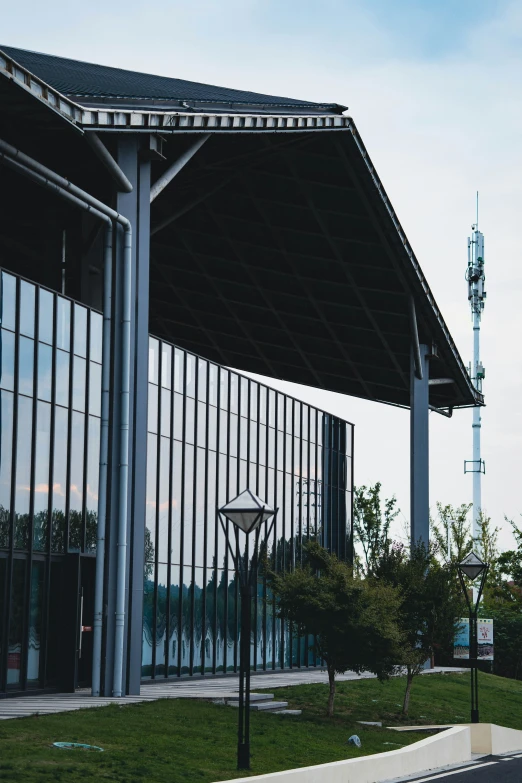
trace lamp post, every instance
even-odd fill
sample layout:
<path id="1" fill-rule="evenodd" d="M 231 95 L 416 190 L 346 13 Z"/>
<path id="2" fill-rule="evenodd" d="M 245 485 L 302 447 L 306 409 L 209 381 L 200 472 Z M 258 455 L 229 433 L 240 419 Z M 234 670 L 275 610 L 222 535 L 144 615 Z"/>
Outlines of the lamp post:
<path id="1" fill-rule="evenodd" d="M 238 728 L 237 769 L 250 769 L 250 648 L 251 626 L 251 603 L 253 591 L 253 580 L 257 571 L 261 525 L 277 513 L 252 492 L 248 488 L 218 510 L 220 520 L 239 581 L 241 601 L 241 619 Z M 236 547 L 232 547 L 228 536 L 224 518 L 230 521 L 233 525 Z M 254 545 L 250 556 L 249 548 L 249 535 L 255 533 Z M 242 555 L 240 549 L 240 532 L 244 533 L 244 547 Z M 273 523 L 273 518 L 270 528 L 267 532 L 265 540 L 269 537 Z"/>
<path id="2" fill-rule="evenodd" d="M 479 723 L 478 690 L 478 667 L 477 613 L 489 566 L 485 563 L 472 551 L 458 565 L 458 572 L 461 586 L 465 596 L 469 612 L 470 662 L 471 684 L 471 723 Z M 474 590 L 472 590 L 472 598 L 470 599 L 468 588 L 465 582 L 464 576 L 473 582 L 480 576 L 481 577 L 476 600 L 474 600 Z"/>

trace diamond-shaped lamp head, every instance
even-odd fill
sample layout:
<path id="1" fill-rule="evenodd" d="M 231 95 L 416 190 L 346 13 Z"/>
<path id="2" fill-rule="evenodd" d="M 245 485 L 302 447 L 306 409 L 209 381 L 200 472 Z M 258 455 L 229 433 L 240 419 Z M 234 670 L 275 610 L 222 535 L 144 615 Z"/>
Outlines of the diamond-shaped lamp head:
<path id="1" fill-rule="evenodd" d="M 487 565 L 472 551 L 460 562 L 458 567 L 463 574 L 473 581 L 483 572 Z"/>
<path id="2" fill-rule="evenodd" d="M 245 533 L 248 534 L 257 528 L 262 523 L 274 515 L 275 511 L 248 489 L 242 492 L 242 493 L 219 509 L 219 512 Z"/>

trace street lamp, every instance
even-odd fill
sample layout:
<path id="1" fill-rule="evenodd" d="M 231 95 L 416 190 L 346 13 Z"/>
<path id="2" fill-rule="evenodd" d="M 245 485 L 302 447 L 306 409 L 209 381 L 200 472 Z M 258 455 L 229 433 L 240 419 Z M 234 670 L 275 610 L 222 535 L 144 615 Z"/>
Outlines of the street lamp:
<path id="1" fill-rule="evenodd" d="M 471 723 L 479 723 L 478 692 L 478 667 L 477 613 L 489 566 L 485 563 L 472 551 L 458 564 L 458 570 L 461 586 L 465 596 L 469 612 L 470 669 L 471 677 Z M 480 576 L 481 578 L 476 600 L 471 599 L 464 577 L 473 582 Z"/>
<path id="2" fill-rule="evenodd" d="M 239 580 L 241 600 L 241 619 L 238 732 L 237 769 L 250 769 L 250 648 L 251 626 L 251 603 L 253 591 L 253 579 L 257 571 L 261 525 L 277 513 L 247 488 L 242 493 L 218 510 L 220 520 Z M 233 549 L 228 536 L 224 517 L 232 523 L 235 534 L 236 545 Z M 255 538 L 251 558 L 249 551 L 249 535 L 255 531 Z M 244 534 L 244 549 L 242 555 L 240 549 L 240 531 Z M 266 534 L 266 540 L 270 536 L 273 520 Z"/>

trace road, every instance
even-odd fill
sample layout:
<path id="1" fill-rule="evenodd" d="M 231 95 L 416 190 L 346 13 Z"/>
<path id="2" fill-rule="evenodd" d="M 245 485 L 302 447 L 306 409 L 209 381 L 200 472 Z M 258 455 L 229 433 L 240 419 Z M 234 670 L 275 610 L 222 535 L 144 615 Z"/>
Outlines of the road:
<path id="1" fill-rule="evenodd" d="M 404 783 L 440 783 L 479 783 L 522 783 L 522 753 L 511 756 L 490 756 L 484 757 L 474 763 L 462 768 L 443 771 L 428 773 L 421 776 L 404 778 Z"/>

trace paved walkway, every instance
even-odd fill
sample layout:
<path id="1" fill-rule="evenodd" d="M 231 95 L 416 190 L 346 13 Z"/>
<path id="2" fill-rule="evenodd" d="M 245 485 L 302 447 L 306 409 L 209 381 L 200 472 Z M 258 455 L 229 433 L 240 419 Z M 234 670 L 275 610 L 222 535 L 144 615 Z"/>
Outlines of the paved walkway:
<path id="1" fill-rule="evenodd" d="M 182 698 L 221 699 L 237 696 L 240 680 L 235 676 L 228 676 L 223 678 L 169 681 L 141 684 L 141 695 L 118 698 L 107 697 L 93 698 L 89 689 L 77 691 L 73 694 L 50 694 L 0 699 L 0 720 L 28 716 L 37 714 L 41 715 L 109 705 L 113 703 L 125 705 L 142 702 L 147 702 L 165 698 Z M 300 669 L 288 671 L 251 675 L 251 691 L 314 683 L 328 683 L 327 672 L 319 669 Z M 347 672 L 343 675 L 337 675 L 338 682 L 375 677 L 368 673 L 358 675 L 353 672 Z M 422 674 L 461 672 L 466 669 L 437 667 L 426 671 Z"/>

